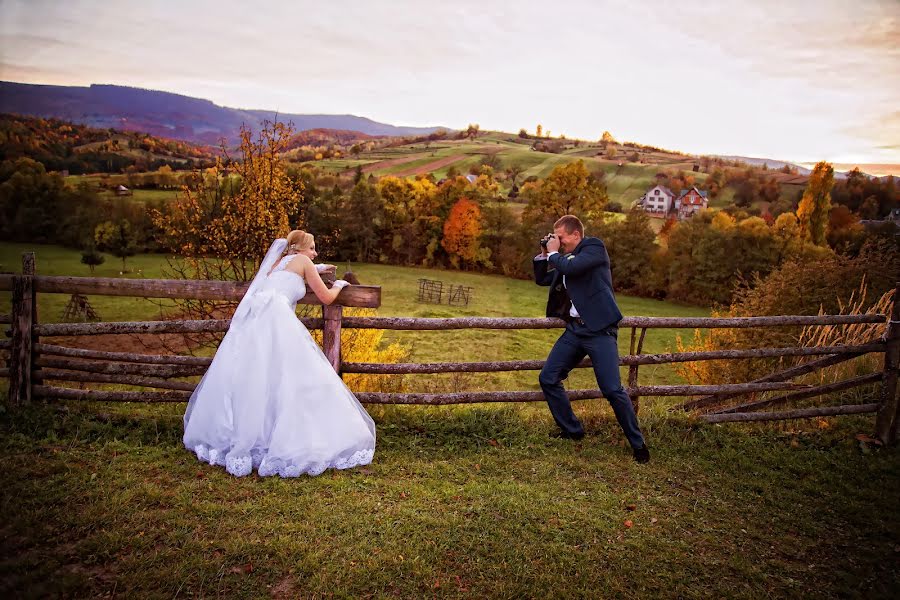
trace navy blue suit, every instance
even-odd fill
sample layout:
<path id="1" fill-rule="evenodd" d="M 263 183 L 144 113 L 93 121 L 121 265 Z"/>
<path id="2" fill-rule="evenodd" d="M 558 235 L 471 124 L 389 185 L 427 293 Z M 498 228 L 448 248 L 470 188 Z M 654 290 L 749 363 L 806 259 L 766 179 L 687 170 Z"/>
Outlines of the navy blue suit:
<path id="1" fill-rule="evenodd" d="M 609 257 L 602 240 L 586 236 L 570 254 L 555 253 L 544 259 L 536 257 L 533 264 L 536 284 L 551 287 L 546 312 L 547 316 L 561 318 L 567 321 L 566 329 L 553 347 L 539 376 L 539 381 L 553 417 L 563 432 L 572 435 L 583 434 L 583 426 L 572 410 L 571 405 L 562 383 L 571 371 L 587 354 L 591 359 L 599 388 L 610 403 L 618 421 L 633 448 L 643 448 L 644 442 L 630 398 L 622 387 L 618 366 L 617 325 L 622 318 L 613 293 Z M 573 319 L 568 311 L 573 303 L 579 315 L 579 319 Z"/>

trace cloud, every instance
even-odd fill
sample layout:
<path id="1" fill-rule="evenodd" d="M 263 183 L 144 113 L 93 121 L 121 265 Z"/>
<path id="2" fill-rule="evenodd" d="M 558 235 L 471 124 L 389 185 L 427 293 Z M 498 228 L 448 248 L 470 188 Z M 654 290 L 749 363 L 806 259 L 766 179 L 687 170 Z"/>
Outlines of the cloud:
<path id="1" fill-rule="evenodd" d="M 0 74 L 3 78 L 38 83 L 73 84 L 110 83 L 154 88 L 207 98 L 221 105 L 297 112 L 353 113 L 393 122 L 458 126 L 480 121 L 482 128 L 531 129 L 538 121 L 555 132 L 594 139 L 606 128 L 627 139 L 701 152 L 773 154 L 801 158 L 852 152 L 890 153 L 898 132 L 893 111 L 900 96 L 900 5 L 894 0 L 791 0 L 710 3 L 702 0 L 616 2 L 609 0 L 556 2 L 475 0 L 434 3 L 405 0 L 314 2 L 307 0 L 268 3 L 264 9 L 226 0 L 194 0 L 173 11 L 170 2 L 150 0 L 129 5 L 129 10 L 98 0 L 71 3 L 0 0 Z"/>

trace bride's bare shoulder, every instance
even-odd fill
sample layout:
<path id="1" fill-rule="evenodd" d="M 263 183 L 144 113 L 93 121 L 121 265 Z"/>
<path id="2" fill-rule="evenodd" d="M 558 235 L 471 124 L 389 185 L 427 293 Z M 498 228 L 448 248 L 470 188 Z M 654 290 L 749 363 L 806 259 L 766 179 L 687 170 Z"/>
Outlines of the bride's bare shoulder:
<path id="1" fill-rule="evenodd" d="M 297 254 L 291 259 L 289 263 L 285 268 L 302 275 L 308 266 L 312 264 L 312 262 L 310 258 L 302 254 Z"/>

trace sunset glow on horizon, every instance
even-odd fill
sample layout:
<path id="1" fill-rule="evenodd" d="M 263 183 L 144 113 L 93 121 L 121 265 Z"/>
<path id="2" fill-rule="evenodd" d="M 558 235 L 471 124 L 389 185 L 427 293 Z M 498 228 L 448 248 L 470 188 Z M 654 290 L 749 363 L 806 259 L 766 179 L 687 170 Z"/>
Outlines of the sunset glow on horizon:
<path id="1" fill-rule="evenodd" d="M 555 135 L 594 140 L 607 129 L 617 138 L 690 153 L 751 156 L 805 163 L 826 160 L 838 163 L 900 165 L 900 3 L 895 1 L 735 2 L 508 2 L 458 0 L 452 3 L 423 3 L 411 1 L 276 2 L 255 8 L 228 2 L 132 2 L 3 0 L 0 4 L 0 80 L 53 85 L 115 84 L 161 90 L 207 99 L 224 106 L 309 114 L 353 114 L 396 125 L 464 127 L 477 122 L 482 129 L 533 132 L 538 123 Z"/>

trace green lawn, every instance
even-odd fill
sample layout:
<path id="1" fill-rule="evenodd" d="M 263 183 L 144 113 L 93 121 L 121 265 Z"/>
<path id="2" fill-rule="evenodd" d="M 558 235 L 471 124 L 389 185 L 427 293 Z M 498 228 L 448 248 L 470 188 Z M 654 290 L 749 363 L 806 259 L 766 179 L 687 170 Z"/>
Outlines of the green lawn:
<path id="1" fill-rule="evenodd" d="M 112 191 L 105 190 L 100 192 L 100 196 L 109 199 L 117 201 L 128 201 L 144 203 L 150 201 L 166 201 L 173 200 L 182 192 L 177 189 L 133 189 L 131 195 L 124 196 L 120 196 Z"/>
<path id="2" fill-rule="evenodd" d="M 4 457 L 0 494 L 4 511 L 0 557 L 0 591 L 7 597 L 22 597 L 441 598 L 893 598 L 898 586 L 900 463 L 896 450 L 861 453 L 853 436 L 869 429 L 872 420 L 852 417 L 825 421 L 815 426 L 700 426 L 652 412 L 641 415 L 654 458 L 648 466 L 633 463 L 614 422 L 594 404 L 578 404 L 590 435 L 580 444 L 546 438 L 551 425 L 547 411 L 524 411 L 509 407 L 426 408 L 418 407 L 371 408 L 379 436 L 374 462 L 365 468 L 291 480 L 229 477 L 221 468 L 201 464 L 180 445 L 182 406 L 104 406 L 62 403 L 0 412 L 0 449 Z"/>

